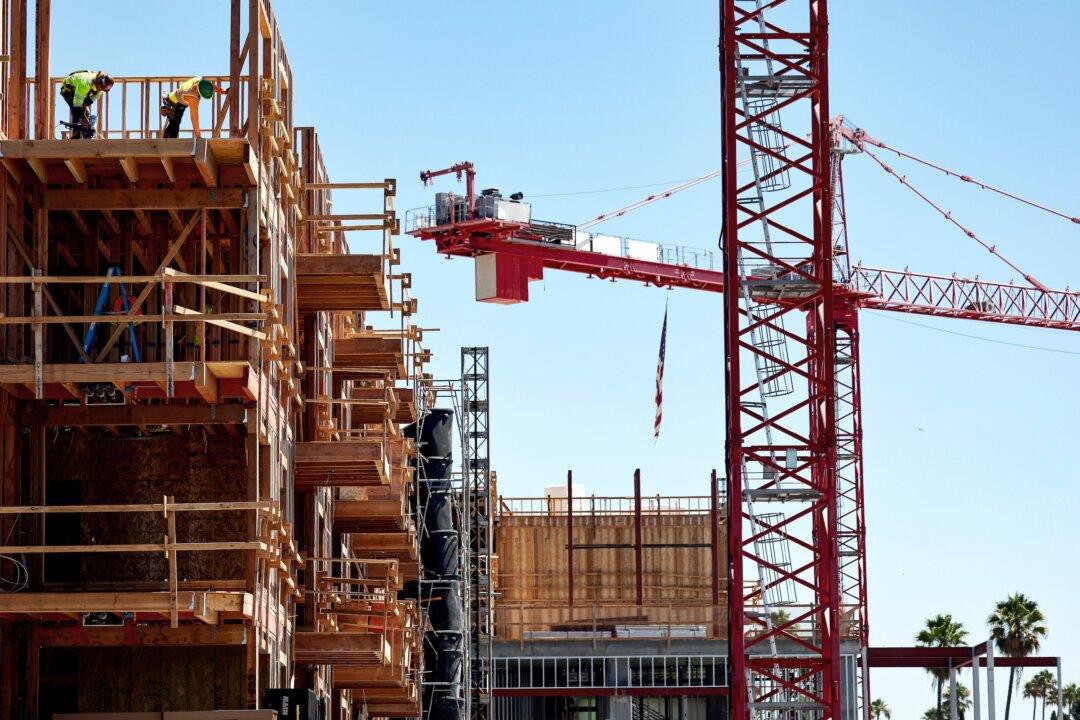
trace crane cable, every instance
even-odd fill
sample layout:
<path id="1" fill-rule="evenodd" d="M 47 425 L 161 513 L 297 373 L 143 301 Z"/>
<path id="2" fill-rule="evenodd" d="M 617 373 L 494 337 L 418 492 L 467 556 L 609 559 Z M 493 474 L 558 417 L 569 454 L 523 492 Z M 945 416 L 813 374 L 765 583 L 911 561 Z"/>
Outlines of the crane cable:
<path id="1" fill-rule="evenodd" d="M 949 222 L 962 231 L 965 235 L 974 240 L 994 256 L 1018 273 L 1034 287 L 1039 290 L 1049 292 L 1049 288 L 1031 275 L 1025 272 L 1014 263 L 997 251 L 996 246 L 991 245 L 980 238 L 971 230 L 956 220 L 949 211 L 945 210 L 922 192 L 903 176 L 898 173 L 864 145 L 862 149 L 864 153 L 874 160 L 883 170 L 894 177 L 901 183 L 940 214 Z"/>
<path id="2" fill-rule="evenodd" d="M 620 208 L 594 217 L 577 225 L 578 230 L 584 230 L 606 221 L 623 215 L 632 210 L 658 200 L 666 198 L 681 191 L 697 185 L 720 175 L 722 171 L 717 170 L 707 174 L 684 182 L 659 193 L 655 193 Z"/>
<path id="3" fill-rule="evenodd" d="M 891 152 L 900 157 L 906 158 L 949 176 L 974 185 L 982 189 L 995 193 L 1069 221 L 1074 224 L 1080 224 L 1080 218 L 1057 210 L 1037 202 L 996 187 L 965 174 L 944 167 L 896 148 L 868 135 L 862 134 L 862 141 Z"/>
<path id="4" fill-rule="evenodd" d="M 667 198 L 677 193 L 695 186 L 721 175 L 723 170 L 717 170 L 696 178 L 685 181 L 660 193 L 655 193 L 622 207 L 596 216 L 577 225 L 577 230 L 585 230 L 601 223 L 622 215 L 656 201 Z M 747 167 L 752 163 L 752 157 L 736 163 L 737 168 Z M 785 151 L 796 143 L 790 141 L 776 149 L 776 153 Z"/>

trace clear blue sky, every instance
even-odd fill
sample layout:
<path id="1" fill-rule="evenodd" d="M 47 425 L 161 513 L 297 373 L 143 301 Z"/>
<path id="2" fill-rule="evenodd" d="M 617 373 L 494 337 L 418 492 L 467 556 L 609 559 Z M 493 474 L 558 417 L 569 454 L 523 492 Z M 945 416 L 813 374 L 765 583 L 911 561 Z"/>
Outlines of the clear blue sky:
<path id="1" fill-rule="evenodd" d="M 533 195 L 537 216 L 572 223 L 638 198 L 642 190 L 540 198 L 535 196 L 682 180 L 719 166 L 716 3 L 617 0 L 472 3 L 276 2 L 296 81 L 297 121 L 318 126 L 328 168 L 338 181 L 398 177 L 400 210 L 432 202 L 417 172 L 469 159 L 479 168 L 480 183 Z M 1038 599 L 1049 618 L 1046 654 L 1065 654 L 1067 680 L 1080 681 L 1080 633 L 1076 619 L 1079 492 L 1075 458 L 1080 338 L 1066 333 L 864 313 L 862 350 L 873 643 L 909 644 L 926 616 L 950 611 L 980 638 L 993 602 L 1018 589 Z M 492 346 L 493 458 L 504 494 L 537 494 L 572 469 L 589 492 L 625 494 L 635 467 L 642 467 L 646 492 L 706 493 L 708 472 L 723 465 L 720 298 L 686 291 L 672 293 L 663 436 L 652 443 L 653 381 L 665 291 L 552 274 L 534 286 L 530 304 L 500 308 L 472 302 L 472 263 L 445 260 L 411 238 L 402 238 L 405 268 L 414 274 L 423 325 L 443 330 L 430 336 L 438 375 L 455 374 L 461 344 Z M 832 7 L 832 110 L 901 147 L 1080 215 L 1077 91 L 1080 3 L 1052 0 L 1025 7 L 1001 0 L 833 2 Z M 54 0 L 53 69 L 102 66 L 119 75 L 227 72 L 227 3 L 197 0 L 178 9 L 139 2 L 90 3 Z M 864 157 L 847 162 L 848 203 L 854 255 L 872 265 L 1009 280 L 1013 274 L 920 205 Z M 1080 228 L 903 165 L 936 198 L 1045 284 L 1080 286 Z M 711 183 L 602 227 L 609 232 L 658 241 L 712 248 L 719 227 L 719 186 Z M 896 719 L 918 718 L 931 703 L 930 683 L 922 672 L 878 673 L 873 694 L 890 702 Z M 947 334 L 943 330 L 1064 351 L 1044 352 Z M 112 25 L 96 21 L 106 7 L 118 8 Z M 371 207 L 342 195 L 338 209 Z M 373 239 L 357 238 L 352 247 L 362 253 Z"/>

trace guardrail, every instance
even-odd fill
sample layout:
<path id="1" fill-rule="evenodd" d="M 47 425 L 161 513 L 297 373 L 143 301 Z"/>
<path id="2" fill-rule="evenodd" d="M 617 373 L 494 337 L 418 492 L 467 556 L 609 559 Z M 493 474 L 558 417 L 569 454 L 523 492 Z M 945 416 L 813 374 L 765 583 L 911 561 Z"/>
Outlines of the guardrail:
<path id="1" fill-rule="evenodd" d="M 214 275 L 188 274 L 167 268 L 154 275 L 49 276 L 37 275 L 0 276 L 0 288 L 28 287 L 30 314 L 0 317 L 0 326 L 23 326 L 31 332 L 35 364 L 75 360 L 88 363 L 105 361 L 112 353 L 128 356 L 128 360 L 170 362 L 181 359 L 222 360 L 246 357 L 247 342 L 262 342 L 270 339 L 271 299 L 269 291 L 259 289 L 266 278 L 260 275 Z M 73 346 L 67 353 L 53 347 L 46 357 L 44 343 L 45 327 L 61 325 Z M 66 313 L 59 299 L 78 291 L 71 286 L 82 286 L 84 305 L 98 306 L 93 314 Z M 258 312 L 230 312 L 230 306 L 241 307 L 245 303 L 257 303 Z M 127 354 L 115 349 L 122 338 L 129 344 Z M 85 326 L 85 332 L 76 332 L 75 326 Z M 138 346 L 137 356 L 131 355 Z"/>
<path id="2" fill-rule="evenodd" d="M 90 111 L 97 116 L 96 130 L 103 139 L 149 139 L 161 137 L 166 121 L 159 113 L 162 97 L 170 93 L 191 76 L 127 76 L 114 78 L 115 83 L 110 91 L 101 95 Z M 232 98 L 239 97 L 239 118 L 247 118 L 247 76 L 241 76 L 239 93 L 217 94 L 200 102 L 201 127 L 204 137 L 246 137 L 246 123 L 241 122 L 239 130 L 235 134 L 230 131 L 229 120 L 232 108 Z M 52 77 L 50 83 L 49 113 L 48 127 L 53 128 L 53 138 L 60 138 L 65 130 L 58 122 L 68 120 L 68 107 L 59 94 L 64 77 Z M 38 84 L 33 76 L 26 79 L 26 108 L 34 109 Z M 231 90 L 229 76 L 203 76 L 219 86 Z M 192 137 L 193 132 L 186 118 L 180 132 L 180 137 Z"/>
<path id="3" fill-rule="evenodd" d="M 79 556 L 109 554 L 148 554 L 163 557 L 165 565 L 165 579 L 160 582 L 161 589 L 168 591 L 171 623 L 176 628 L 180 611 L 177 594 L 186 582 L 182 581 L 178 569 L 178 556 L 182 553 L 211 553 L 240 552 L 253 553 L 255 557 L 271 559 L 291 587 L 296 588 L 291 576 L 291 565 L 299 559 L 291 543 L 278 504 L 270 501 L 254 502 L 176 502 L 173 497 L 165 497 L 161 503 L 133 504 L 100 504 L 0 507 L 0 516 L 15 516 L 14 522 L 29 518 L 35 519 L 44 534 L 45 518 L 66 515 L 92 516 L 97 515 L 157 515 L 160 519 L 160 542 L 115 542 L 15 544 L 0 543 L 0 553 L 10 558 L 21 555 L 35 555 L 43 557 L 54 555 Z M 213 514 L 218 513 L 255 513 L 256 519 L 254 539 L 231 541 L 182 541 L 178 539 L 177 516 L 185 513 Z M 131 534 L 146 535 L 146 527 L 131 528 Z M 212 584 L 228 583 L 236 578 L 209 579 Z M 122 536 L 126 530 L 122 524 L 110 526 Z M 109 585 L 110 578 L 95 578 L 93 583 Z M 125 581 L 116 581 L 117 587 L 127 585 Z M 207 580 L 201 580 L 196 584 L 205 587 Z M 140 581 L 143 586 L 153 581 Z M 88 612 L 99 608 L 87 607 Z"/>
<path id="4" fill-rule="evenodd" d="M 538 497 L 499 497 L 498 511 L 502 514 L 516 516 L 564 516 L 571 509 L 575 517 L 603 516 L 626 516 L 635 514 L 635 498 L 631 496 L 596 496 L 573 497 L 572 508 L 568 507 L 567 498 L 554 496 Z M 696 515 L 707 515 L 711 509 L 709 496 L 672 496 L 658 494 L 654 496 L 641 496 L 641 512 L 644 517 Z M 722 490 L 718 497 L 720 509 L 726 505 L 726 495 Z"/>

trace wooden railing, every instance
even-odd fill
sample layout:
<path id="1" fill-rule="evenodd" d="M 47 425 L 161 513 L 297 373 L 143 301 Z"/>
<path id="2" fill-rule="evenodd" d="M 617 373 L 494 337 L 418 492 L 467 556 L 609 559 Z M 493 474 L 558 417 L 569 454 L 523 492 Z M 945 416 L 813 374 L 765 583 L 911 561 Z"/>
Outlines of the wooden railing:
<path id="1" fill-rule="evenodd" d="M 224 360 L 247 357 L 246 343 L 269 341 L 273 324 L 281 323 L 268 291 L 259 289 L 266 277 L 258 275 L 194 275 L 166 268 L 154 275 L 56 276 L 0 276 L 0 286 L 28 286 L 31 314 L 0 317 L 0 326 L 22 326 L 29 331 L 37 384 L 40 391 L 40 368 L 47 363 L 75 361 L 86 363 L 104 362 L 115 354 L 119 361 L 173 363 L 191 354 L 190 360 Z M 93 306 L 102 285 L 122 285 L 128 290 L 126 305 L 117 291 L 110 291 L 106 308 L 101 314 L 71 314 L 64 312 L 58 298 L 70 294 L 72 284 L 84 286 L 84 301 Z M 61 325 L 74 347 L 69 351 L 45 347 L 46 327 Z M 259 311 L 246 312 L 239 309 L 254 302 Z M 117 349 L 122 338 L 129 344 L 126 354 Z M 90 327 L 96 327 L 97 338 L 89 342 Z M 139 357 L 131 357 L 135 343 L 140 347 Z M 179 339 L 188 336 L 192 339 L 182 346 Z M 178 325 L 191 333 L 177 332 Z M 215 331 L 210 338 L 207 326 Z M 74 326 L 84 326 L 78 333 Z"/>
<path id="2" fill-rule="evenodd" d="M 109 92 L 103 94 L 89 112 L 97 116 L 96 130 L 103 139 L 151 139 L 161 137 L 166 121 L 160 114 L 161 99 L 190 77 L 178 76 L 131 76 L 115 78 L 115 84 Z M 211 98 L 200 102 L 200 125 L 204 137 L 246 137 L 247 97 L 247 78 L 242 76 L 240 92 L 223 95 L 214 94 Z M 49 117 L 47 126 L 52 130 L 48 138 L 60 138 L 66 129 L 58 123 L 68 120 L 68 107 L 59 94 L 64 77 L 53 77 L 50 83 Z M 240 128 L 234 133 L 230 131 L 231 97 L 239 97 Z M 26 84 L 26 107 L 34 109 L 37 84 L 35 78 L 29 77 Z M 221 88 L 229 88 L 229 76 L 204 76 Z M 180 137 L 192 137 L 190 121 L 186 115 L 180 131 Z M 29 127 L 35 127 L 32 119 Z"/>
<path id="3" fill-rule="evenodd" d="M 15 522 L 33 520 L 44 535 L 46 517 L 64 515 L 156 515 L 160 517 L 160 542 L 82 543 L 0 544 L 0 553 L 8 557 L 23 555 L 47 556 L 51 555 L 156 554 L 165 556 L 167 573 L 161 589 L 169 593 L 168 611 L 173 628 L 178 625 L 180 609 L 177 599 L 182 583 L 178 571 L 178 557 L 180 553 L 211 553 L 242 552 L 253 553 L 255 557 L 272 560 L 285 584 L 295 589 L 296 585 L 292 578 L 292 566 L 299 558 L 292 544 L 278 504 L 273 502 L 176 502 L 173 497 L 164 497 L 162 503 L 130 504 L 103 504 L 0 507 L 0 516 L 15 516 Z M 177 514 L 198 512 L 204 516 L 227 513 L 255 513 L 255 536 L 251 539 L 235 541 L 181 541 L 177 534 Z M 222 578 L 217 583 L 210 579 L 209 584 L 226 584 L 235 578 Z M 146 526 L 131 530 L 133 534 L 145 534 Z M 109 583 L 108 578 L 92 579 L 96 584 Z M 87 607 L 86 611 L 95 611 L 101 608 Z"/>
<path id="4" fill-rule="evenodd" d="M 306 601 L 316 607 L 315 632 L 329 637 L 362 634 L 380 638 L 391 650 L 386 662 L 397 665 L 406 674 L 420 650 L 421 630 L 416 602 L 398 599 L 398 592 L 403 586 L 396 559 L 308 558 L 309 570 L 315 573 L 314 589 L 305 591 Z M 328 657 L 336 656 L 331 644 L 326 651 Z M 356 660 L 340 657 L 341 662 L 348 664 Z"/>

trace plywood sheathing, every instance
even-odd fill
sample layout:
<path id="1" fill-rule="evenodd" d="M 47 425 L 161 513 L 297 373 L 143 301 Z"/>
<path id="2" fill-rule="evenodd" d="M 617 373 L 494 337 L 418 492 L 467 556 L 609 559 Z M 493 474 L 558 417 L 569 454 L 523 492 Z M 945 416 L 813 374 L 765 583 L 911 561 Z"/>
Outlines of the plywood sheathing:
<path id="1" fill-rule="evenodd" d="M 159 502 L 163 496 L 172 496 L 179 502 L 221 502 L 245 500 L 246 458 L 243 437 L 207 433 L 200 428 L 136 438 L 58 432 L 50 437 L 46 504 L 133 504 Z M 46 577 L 52 581 L 77 586 L 104 583 L 158 582 L 167 575 L 166 559 L 159 553 L 135 554 L 80 555 L 77 571 L 60 556 L 46 561 Z M 160 542 L 165 530 L 162 516 L 143 514 L 88 514 L 65 522 L 62 516 L 49 522 L 47 540 L 75 544 L 119 544 Z M 176 520 L 178 542 L 241 541 L 245 539 L 244 513 L 223 511 L 211 513 L 179 513 Z M 237 552 L 201 553 L 181 553 L 178 558 L 178 576 L 187 581 L 244 581 L 244 554 Z"/>

